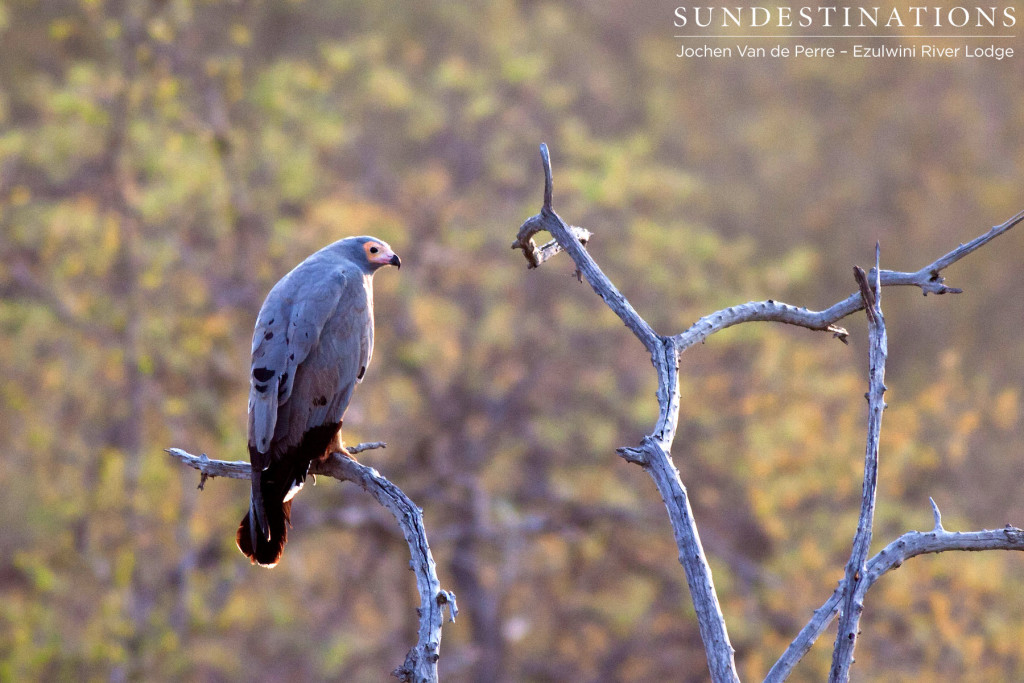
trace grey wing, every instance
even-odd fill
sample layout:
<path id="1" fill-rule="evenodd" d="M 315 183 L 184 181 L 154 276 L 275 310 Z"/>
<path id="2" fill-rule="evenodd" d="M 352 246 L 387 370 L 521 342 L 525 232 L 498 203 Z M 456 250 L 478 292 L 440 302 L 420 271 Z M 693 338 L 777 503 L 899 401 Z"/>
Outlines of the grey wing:
<path id="1" fill-rule="evenodd" d="M 328 276 L 313 267 L 305 269 L 297 268 L 273 288 L 259 314 L 253 340 L 249 404 L 249 445 L 260 455 L 267 454 L 273 442 L 279 418 L 279 407 L 287 402 L 292 395 L 297 367 L 304 362 L 319 340 L 325 324 L 333 315 L 343 288 L 343 280 Z M 252 466 L 263 470 L 269 463 L 269 458 L 260 458 Z"/>
<path id="2" fill-rule="evenodd" d="M 355 385 L 362 377 L 371 354 L 373 333 L 372 300 L 361 276 L 354 274 L 344 278 L 334 312 L 323 325 L 319 341 L 296 371 L 291 399 L 279 409 L 279 422 L 275 437 L 285 445 L 298 443 L 304 433 L 311 428 L 340 423 L 349 404 Z"/>
<path id="3" fill-rule="evenodd" d="M 253 338 L 248 409 L 249 419 L 249 446 L 254 469 L 264 469 L 270 462 L 256 462 L 258 454 L 265 454 L 268 450 L 277 420 L 278 394 L 281 378 L 286 371 L 288 348 L 286 336 L 290 314 L 289 300 L 282 297 L 275 298 L 273 289 L 259 312 Z"/>

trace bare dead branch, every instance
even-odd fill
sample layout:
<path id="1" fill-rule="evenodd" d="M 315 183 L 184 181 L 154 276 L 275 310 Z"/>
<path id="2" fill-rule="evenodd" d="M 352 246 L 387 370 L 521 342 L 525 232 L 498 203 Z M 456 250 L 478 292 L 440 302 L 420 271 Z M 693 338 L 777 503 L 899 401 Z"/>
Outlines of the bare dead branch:
<path id="1" fill-rule="evenodd" d="M 311 472 L 353 482 L 359 485 L 391 512 L 400 526 L 411 553 L 411 566 L 416 576 L 417 587 L 421 597 L 419 612 L 420 622 L 417 645 L 410 650 L 403 664 L 391 673 L 400 680 L 409 682 L 436 681 L 442 625 L 445 620 L 444 610 L 448 607 L 450 621 L 454 622 L 458 612 L 454 593 L 441 589 L 423 525 L 422 512 L 401 490 L 375 470 L 339 453 L 333 453 L 325 461 L 314 461 Z"/>
<path id="2" fill-rule="evenodd" d="M 939 275 L 943 270 L 997 237 L 1005 233 L 1024 220 L 1024 210 L 1000 225 L 994 226 L 985 233 L 965 244 L 961 245 L 927 265 L 918 271 L 910 273 L 883 271 L 882 285 L 915 285 L 921 287 L 924 294 L 933 293 L 939 294 L 948 293 L 961 293 L 962 289 L 947 287 L 944 283 L 944 279 Z"/>
<path id="3" fill-rule="evenodd" d="M 559 253 L 563 250 L 556 240 L 551 240 L 539 248 L 532 238 L 536 233 L 545 229 L 542 222 L 535 216 L 522 225 L 516 239 L 511 246 L 515 249 L 521 249 L 528 262 L 528 268 L 535 268 Z M 575 226 L 567 226 L 569 231 L 573 234 L 583 247 L 587 246 L 592 235 L 591 231 Z"/>
<path id="4" fill-rule="evenodd" d="M 771 300 L 740 304 L 704 316 L 685 331 L 674 337 L 681 351 L 705 340 L 710 335 L 737 324 L 749 322 L 777 322 L 804 327 L 812 330 L 829 331 L 842 342 L 847 343 L 848 333 L 846 329 L 832 324 L 838 320 L 859 309 L 856 305 L 848 304 L 847 299 L 824 311 L 814 311 Z M 850 297 L 859 303 L 861 295 L 857 294 Z"/>
<path id="5" fill-rule="evenodd" d="M 346 446 L 345 449 L 351 456 L 365 451 L 376 449 L 382 449 L 387 447 L 387 443 L 380 441 L 374 442 L 366 442 L 360 443 L 354 446 Z"/>
<path id="6" fill-rule="evenodd" d="M 561 251 L 561 247 L 556 239 L 549 242 L 538 248 L 532 238 L 537 232 L 548 230 L 540 214 L 526 221 L 520 228 L 516 239 L 511 246 L 514 249 L 521 249 L 528 262 L 528 268 L 535 268 Z M 546 145 L 541 144 L 541 154 L 545 175 L 544 197 L 542 207 L 542 212 L 553 213 L 552 205 L 553 185 L 549 154 Z M 576 226 L 567 226 L 568 230 L 577 238 L 582 246 L 586 247 L 592 234 L 590 231 Z"/>
<path id="7" fill-rule="evenodd" d="M 866 562 L 877 482 L 877 458 L 883 400 L 886 347 L 885 329 L 880 307 L 881 285 L 918 285 L 924 293 L 955 293 L 962 290 L 946 286 L 939 272 L 1024 220 L 1024 211 L 914 273 L 882 271 L 879 266 L 879 250 L 876 244 L 876 265 L 868 275 L 858 268 L 859 291 L 822 311 L 812 311 L 771 300 L 738 305 L 704 316 L 683 333 L 668 337 L 657 334 L 607 278 L 587 252 L 575 229 L 570 227 L 552 210 L 553 182 L 548 148 L 540 145 L 545 180 L 542 211 L 524 222 L 512 247 L 522 249 L 530 267 L 536 267 L 557 253 L 558 245 L 570 255 L 580 276 L 586 277 L 589 284 L 649 351 L 658 379 L 659 418 L 653 432 L 637 447 L 618 448 L 618 453 L 629 462 L 642 466 L 652 477 L 666 505 L 695 608 L 713 681 L 738 681 L 733 652 L 686 492 L 670 454 L 679 416 L 678 358 L 686 349 L 718 331 L 742 322 L 771 321 L 830 331 L 845 343 L 849 333 L 835 322 L 866 307 L 871 329 L 869 400 L 870 413 L 862 517 L 849 564 L 849 592 L 844 592 L 847 581 L 843 582 L 831 601 L 818 611 L 773 669 L 769 680 L 783 680 L 833 618 L 844 595 L 851 599 L 845 611 L 848 616 L 840 632 L 849 636 L 841 654 L 837 645 L 837 661 L 845 662 L 836 678 L 846 680 L 864 595 L 876 578 L 869 573 L 880 566 L 876 559 Z M 936 507 L 936 529 L 929 537 L 939 534 L 946 544 L 939 547 L 924 544 L 915 545 L 915 554 L 959 548 L 966 535 L 956 535 L 952 542 L 941 527 Z M 541 255 L 531 239 L 541 229 L 551 233 L 557 245 Z M 1002 542 L 1015 546 L 1022 542 L 1020 530 L 1008 529 Z M 916 541 L 916 537 L 905 535 L 898 542 Z"/>
<path id="8" fill-rule="evenodd" d="M 886 573 L 899 567 L 909 559 L 920 555 L 953 551 L 977 551 L 1000 550 L 1024 551 L 1024 530 L 1009 525 L 1002 529 L 967 532 L 951 532 L 942 528 L 937 507 L 932 500 L 933 514 L 937 519 L 935 528 L 928 532 L 911 531 L 902 535 L 888 545 L 868 562 L 861 583 L 861 590 L 865 593 Z M 801 631 L 766 676 L 765 683 L 780 683 L 786 680 L 796 665 L 825 630 L 838 613 L 846 588 L 844 579 L 829 599 L 815 611 L 812 619 Z"/>
<path id="9" fill-rule="evenodd" d="M 763 321 L 780 322 L 821 331 L 830 331 L 842 341 L 846 341 L 848 331 L 835 325 L 837 321 L 863 308 L 863 298 L 857 292 L 821 311 L 814 311 L 771 300 L 745 303 L 715 312 L 703 317 L 686 330 L 675 337 L 681 352 L 697 343 L 702 342 L 711 334 L 740 323 Z M 919 286 L 924 294 L 962 293 L 962 289 L 946 286 L 940 272 L 1000 235 L 1005 233 L 1024 220 L 1024 210 L 1003 223 L 992 228 L 982 235 L 958 247 L 915 272 L 881 271 L 881 286 Z M 876 268 L 869 273 L 869 280 L 873 285 L 878 280 Z"/>
<path id="10" fill-rule="evenodd" d="M 544 202 L 540 214 L 528 219 L 520 229 L 516 245 L 527 253 L 529 239 L 540 230 L 547 230 L 574 261 L 578 273 L 585 277 L 592 288 L 619 317 L 649 351 L 658 379 L 659 417 L 652 434 L 644 438 L 639 448 L 618 449 L 623 457 L 644 467 L 654 481 L 666 506 L 693 601 L 712 679 L 717 682 L 738 680 L 733 650 L 715 589 L 710 568 L 700 540 L 687 493 L 670 455 L 678 421 L 680 399 L 678 377 L 678 346 L 675 340 L 657 335 L 597 265 L 573 232 L 552 209 L 552 173 L 547 146 L 541 144 L 541 154 L 545 176 Z"/>
<path id="11" fill-rule="evenodd" d="M 885 323 L 881 308 L 881 288 L 876 278 L 873 288 L 869 283 L 866 273 L 855 265 L 854 271 L 868 320 L 869 340 L 869 389 L 868 393 L 869 411 L 861 510 L 850 556 L 845 571 L 843 605 L 834 649 L 830 679 L 832 683 L 844 683 L 849 680 L 866 590 L 864 579 L 872 535 L 878 476 L 879 443 L 885 391 L 884 379 L 887 356 L 887 339 Z M 879 271 L 880 249 L 876 242 L 876 256 L 875 271 Z"/>
<path id="12" fill-rule="evenodd" d="M 613 284 L 574 236 L 569 227 L 551 208 L 552 176 L 550 161 L 546 144 L 541 144 L 541 152 L 545 175 L 545 202 L 540 213 L 527 220 L 519 230 L 522 235 L 525 228 L 530 235 L 542 230 L 547 230 L 570 256 L 579 270 L 594 290 L 612 310 L 641 341 L 653 356 L 660 356 L 663 348 L 663 341 Z"/>
<path id="13" fill-rule="evenodd" d="M 249 462 L 243 461 L 222 461 L 210 459 L 205 453 L 197 456 L 177 448 L 169 448 L 165 451 L 183 463 L 199 471 L 203 478 L 203 482 L 208 478 L 221 477 L 239 479 L 251 478 L 251 466 Z M 199 488 L 204 488 L 202 482 Z"/>
<path id="14" fill-rule="evenodd" d="M 437 680 L 437 665 L 446 605 L 450 622 L 455 620 L 458 610 L 454 594 L 441 589 L 423 525 L 422 512 L 399 488 L 373 469 L 339 453 L 332 453 L 325 460 L 312 462 L 310 472 L 357 484 L 369 493 L 393 515 L 401 528 L 411 554 L 410 568 L 414 571 L 420 597 L 418 642 L 408 653 L 404 663 L 391 673 L 400 680 L 419 683 Z M 175 447 L 166 451 L 184 463 L 200 471 L 204 483 L 207 477 L 227 477 L 249 481 L 252 475 L 249 462 L 212 460 L 204 454 L 196 456 Z M 386 446 L 383 442 L 370 442 L 347 448 L 349 454 Z"/>
<path id="15" fill-rule="evenodd" d="M 551 240 L 538 248 L 532 239 L 527 239 L 524 246 L 517 240 L 511 247 L 522 249 L 529 263 L 528 267 L 533 268 L 537 267 L 563 250 L 556 240 Z M 587 246 L 592 235 L 591 231 L 575 226 L 568 226 L 569 231 L 575 236 L 583 247 Z"/>

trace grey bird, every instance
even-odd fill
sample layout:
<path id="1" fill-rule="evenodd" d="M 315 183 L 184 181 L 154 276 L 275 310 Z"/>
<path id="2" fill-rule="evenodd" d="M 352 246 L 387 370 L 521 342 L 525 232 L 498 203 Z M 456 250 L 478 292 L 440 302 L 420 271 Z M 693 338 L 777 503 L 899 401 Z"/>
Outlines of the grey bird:
<path id="1" fill-rule="evenodd" d="M 341 424 L 356 385 L 363 379 L 372 354 L 374 329 L 372 290 L 372 276 L 380 267 L 402 263 L 386 242 L 369 236 L 345 238 L 321 249 L 299 264 L 271 289 L 258 315 L 253 339 L 248 412 L 248 447 L 253 471 L 250 506 L 236 533 L 237 546 L 255 564 L 271 568 L 280 561 L 287 538 L 292 497 L 301 489 L 312 461 L 342 449 Z"/>

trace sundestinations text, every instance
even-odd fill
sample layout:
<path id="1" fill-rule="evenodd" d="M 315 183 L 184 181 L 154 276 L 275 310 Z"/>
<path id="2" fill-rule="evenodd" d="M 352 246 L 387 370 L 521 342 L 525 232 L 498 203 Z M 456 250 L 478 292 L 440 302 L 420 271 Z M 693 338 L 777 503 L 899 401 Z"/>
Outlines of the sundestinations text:
<path id="1" fill-rule="evenodd" d="M 784 28 L 794 27 L 851 28 L 883 27 L 888 28 L 914 27 L 919 28 L 1010 28 L 1016 25 L 1016 10 L 1015 6 L 993 7 L 938 7 L 914 6 L 883 8 L 877 7 L 803 6 L 799 7 L 785 6 L 716 7 L 678 6 L 674 13 L 674 26 L 678 28 L 688 27 L 753 28 L 773 27 Z"/>

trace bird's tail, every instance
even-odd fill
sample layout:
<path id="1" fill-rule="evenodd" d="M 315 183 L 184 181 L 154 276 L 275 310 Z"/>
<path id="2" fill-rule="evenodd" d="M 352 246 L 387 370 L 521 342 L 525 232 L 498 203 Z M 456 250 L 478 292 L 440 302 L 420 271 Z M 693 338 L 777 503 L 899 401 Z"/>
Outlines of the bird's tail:
<path id="1" fill-rule="evenodd" d="M 266 567 L 273 567 L 280 561 L 287 538 L 290 521 L 291 497 L 304 481 L 311 461 L 282 460 L 272 464 L 263 472 L 254 472 L 250 509 L 240 523 L 236 535 L 236 543 L 241 552 L 255 564 Z"/>

